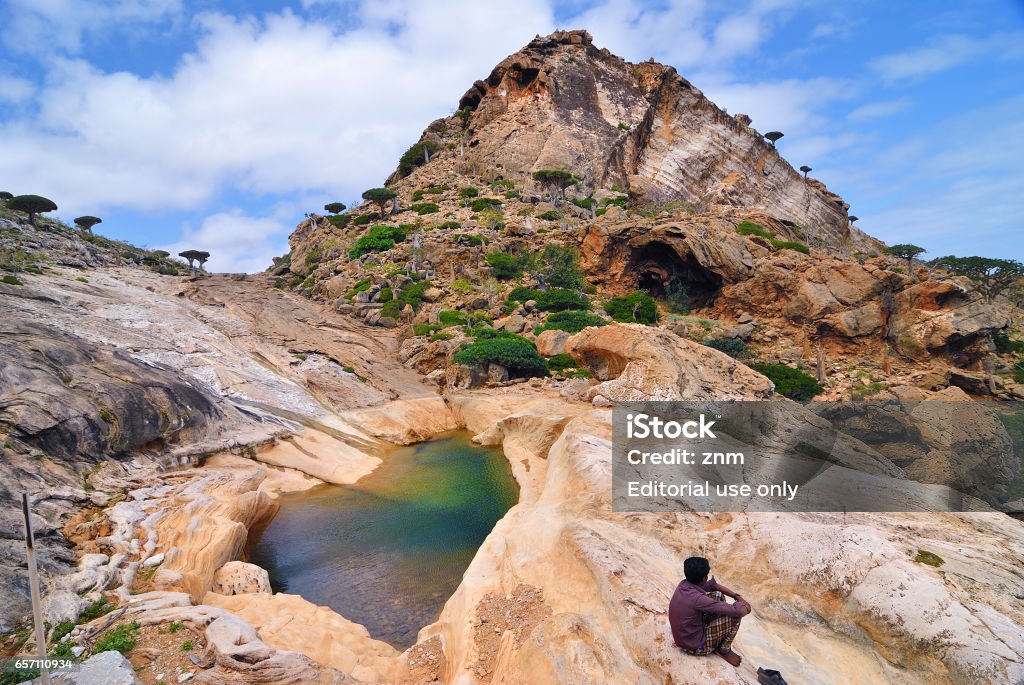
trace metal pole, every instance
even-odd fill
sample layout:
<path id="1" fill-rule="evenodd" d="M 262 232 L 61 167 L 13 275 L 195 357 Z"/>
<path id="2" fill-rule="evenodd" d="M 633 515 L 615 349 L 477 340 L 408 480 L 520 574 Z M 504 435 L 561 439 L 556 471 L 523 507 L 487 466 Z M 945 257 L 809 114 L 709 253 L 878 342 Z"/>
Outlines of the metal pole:
<path id="1" fill-rule="evenodd" d="M 23 509 L 25 524 L 27 553 L 31 595 L 33 610 L 34 629 L 38 655 L 45 665 L 41 669 L 41 685 L 50 685 L 49 671 L 45 668 L 46 652 L 45 625 L 44 625 L 38 573 L 34 545 L 34 537 L 30 517 L 30 502 L 28 493 L 23 493 Z"/>

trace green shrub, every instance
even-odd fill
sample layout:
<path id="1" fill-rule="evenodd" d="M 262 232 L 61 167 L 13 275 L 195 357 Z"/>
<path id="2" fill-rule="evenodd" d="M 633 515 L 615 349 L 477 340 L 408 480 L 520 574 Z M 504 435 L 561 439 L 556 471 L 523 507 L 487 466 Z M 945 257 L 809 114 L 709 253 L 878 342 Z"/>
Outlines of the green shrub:
<path id="1" fill-rule="evenodd" d="M 791 249 L 806 254 L 810 253 L 809 247 L 802 242 L 794 241 L 786 241 L 773 239 L 770 241 L 775 250 Z"/>
<path id="2" fill-rule="evenodd" d="M 822 386 L 812 377 L 801 371 L 782 364 L 772 364 L 756 363 L 749 367 L 769 378 L 775 385 L 775 392 L 791 399 L 799 401 L 806 401 L 811 399 L 822 391 Z"/>
<path id="3" fill-rule="evenodd" d="M 548 284 L 554 287 L 562 288 L 581 289 L 584 285 L 584 275 L 580 265 L 578 252 L 574 248 L 555 245 L 547 245 L 541 254 L 539 260 Z"/>
<path id="4" fill-rule="evenodd" d="M 597 315 L 583 311 L 563 311 L 552 313 L 542 325 L 534 332 L 538 333 L 547 330 L 559 330 L 571 333 L 577 333 L 588 327 L 595 327 L 607 325 L 607 321 Z"/>
<path id="5" fill-rule="evenodd" d="M 451 285 L 451 290 L 459 294 L 468 294 L 474 292 L 474 286 L 466 279 L 460 278 L 454 280 Z"/>
<path id="6" fill-rule="evenodd" d="M 586 296 L 576 291 L 560 288 L 551 288 L 545 291 L 539 292 L 536 298 L 538 310 L 556 312 L 572 310 L 588 311 L 591 307 L 589 300 Z"/>
<path id="7" fill-rule="evenodd" d="M 746 342 L 741 339 L 735 338 L 707 338 L 702 343 L 707 346 L 722 352 L 735 359 L 741 360 L 746 359 L 749 355 L 749 350 Z"/>
<path id="8" fill-rule="evenodd" d="M 474 187 L 464 187 L 459 189 L 459 196 L 464 199 L 469 199 L 477 197 L 479 193 L 478 189 Z"/>
<path id="9" fill-rule="evenodd" d="M 528 267 L 531 261 L 528 254 L 515 255 L 496 250 L 488 253 L 485 258 L 491 269 L 492 275 L 500 281 L 505 281 L 515 279 L 522 277 L 524 269 Z"/>
<path id="10" fill-rule="evenodd" d="M 851 395 L 855 397 L 865 397 L 877 394 L 887 387 L 881 382 L 873 382 L 868 384 L 858 381 L 851 389 Z"/>
<path id="11" fill-rule="evenodd" d="M 583 199 L 575 198 L 570 201 L 573 205 L 585 209 L 589 209 L 596 204 L 594 199 L 592 196 Z"/>
<path id="12" fill-rule="evenodd" d="M 1011 339 L 1006 331 L 997 331 L 992 338 L 997 352 L 1001 354 L 1015 354 L 1024 353 L 1024 341 L 1019 341 Z"/>
<path id="13" fill-rule="evenodd" d="M 429 339 L 431 342 L 449 340 L 453 338 L 453 334 L 445 332 L 438 332 L 430 335 Z"/>
<path id="14" fill-rule="evenodd" d="M 385 286 L 379 291 L 377 299 L 378 302 L 383 303 L 390 302 L 393 298 L 393 292 L 391 288 Z"/>
<path id="15" fill-rule="evenodd" d="M 378 215 L 374 213 L 367 213 L 355 217 L 351 222 L 353 226 L 359 226 L 366 225 L 372 222 Z"/>
<path id="16" fill-rule="evenodd" d="M 483 244 L 483 238 L 478 235 L 458 233 L 452 236 L 453 240 L 458 243 L 471 246 L 477 246 Z"/>
<path id="17" fill-rule="evenodd" d="M 448 189 L 447 186 L 441 185 L 435 185 L 414 191 L 411 198 L 414 202 L 421 200 L 426 195 L 431 195 L 442 194 Z"/>
<path id="18" fill-rule="evenodd" d="M 94 654 L 109 651 L 115 651 L 126 654 L 136 647 L 139 631 L 139 624 L 135 621 L 119 625 L 111 629 L 96 641 L 93 650 Z"/>
<path id="19" fill-rule="evenodd" d="M 557 211 L 553 210 L 549 210 L 538 215 L 537 218 L 541 220 L 548 221 L 553 221 L 557 220 L 561 218 L 561 213 Z"/>
<path id="20" fill-rule="evenodd" d="M 412 328 L 414 336 L 424 336 L 432 334 L 438 331 L 443 327 L 439 324 L 431 324 L 422 322 L 413 324 Z"/>
<path id="21" fill-rule="evenodd" d="M 690 300 L 687 286 L 682 281 L 674 281 L 667 286 L 665 296 L 666 305 L 671 312 L 678 314 L 688 314 L 690 309 Z"/>
<path id="22" fill-rule="evenodd" d="M 523 286 L 519 286 L 511 290 L 506 300 L 508 303 L 523 302 L 531 300 L 536 300 L 540 295 L 540 291 Z"/>
<path id="23" fill-rule="evenodd" d="M 496 190 L 512 190 L 515 186 L 514 182 L 510 179 L 500 179 L 492 182 L 492 188 Z"/>
<path id="24" fill-rule="evenodd" d="M 102 596 L 90 604 L 79 614 L 79 621 L 83 623 L 89 622 L 109 613 L 113 608 L 106 597 Z"/>
<path id="25" fill-rule="evenodd" d="M 612 298 L 604 306 L 605 311 L 617 322 L 632 322 L 648 324 L 656 323 L 659 319 L 659 315 L 654 299 L 644 293 L 634 292 L 629 295 Z"/>
<path id="26" fill-rule="evenodd" d="M 1016 362 L 1013 368 L 1013 375 L 1016 383 L 1024 383 L 1024 360 Z"/>
<path id="27" fill-rule="evenodd" d="M 340 229 L 347 227 L 354 217 L 350 214 L 339 214 L 328 217 L 328 222 L 333 226 Z"/>
<path id="28" fill-rule="evenodd" d="M 504 199 L 518 199 L 522 197 L 519 191 L 514 189 L 504 192 Z"/>
<path id="29" fill-rule="evenodd" d="M 425 163 L 425 150 L 432 154 L 436 151 L 436 145 L 429 141 L 423 141 L 415 144 L 406 150 L 401 157 L 399 161 L 398 171 L 402 177 L 408 176 L 417 167 Z"/>
<path id="30" fill-rule="evenodd" d="M 23 285 L 23 283 L 15 276 L 11 274 L 6 274 L 0 279 L 3 283 L 11 285 Z"/>
<path id="31" fill-rule="evenodd" d="M 59 622 L 53 629 L 50 638 L 51 642 L 59 642 L 63 637 L 71 632 L 75 628 L 76 624 L 73 620 L 66 619 Z"/>
<path id="32" fill-rule="evenodd" d="M 489 208 L 480 212 L 480 220 L 484 225 L 493 230 L 499 230 L 505 227 L 503 211 L 498 208 Z"/>
<path id="33" fill-rule="evenodd" d="M 568 354 L 563 353 L 561 354 L 555 355 L 547 359 L 548 370 L 555 373 L 571 368 L 575 368 L 578 366 L 574 359 Z"/>
<path id="34" fill-rule="evenodd" d="M 381 316 L 397 318 L 406 305 L 410 305 L 414 311 L 418 311 L 422 303 L 424 294 L 433 284 L 427 280 L 423 280 L 409 284 L 396 295 L 388 299 L 381 309 Z M 387 290 L 391 290 L 386 288 L 381 291 Z"/>
<path id="35" fill-rule="evenodd" d="M 609 206 L 617 206 L 621 208 L 626 208 L 628 204 L 628 195 L 622 195 L 613 198 L 609 197 L 602 199 L 599 203 L 602 207 L 606 208 Z"/>
<path id="36" fill-rule="evenodd" d="M 478 338 L 474 343 L 465 346 L 452 357 L 458 363 L 469 365 L 488 363 L 496 363 L 506 368 L 511 376 L 527 377 L 547 375 L 547 365 L 532 343 L 520 337 L 495 337 L 482 339 Z"/>
<path id="37" fill-rule="evenodd" d="M 357 240 L 349 252 L 349 257 L 354 259 L 368 253 L 382 251 L 390 249 L 398 242 L 405 240 L 407 234 L 405 230 L 400 227 L 396 227 L 384 225 L 378 225 L 370 228 L 368 233 Z"/>
<path id="38" fill-rule="evenodd" d="M 455 310 L 441 310 L 438 314 L 438 320 L 443 327 L 447 327 L 461 325 L 467 325 L 467 321 L 471 326 L 491 321 L 484 312 L 475 312 L 471 313 Z"/>
<path id="39" fill-rule="evenodd" d="M 595 212 L 595 216 L 599 216 L 598 217 L 602 216 L 607 213 L 607 208 L 600 208 L 602 209 L 597 209 Z"/>
<path id="40" fill-rule="evenodd" d="M 436 226 L 437 229 L 446 230 L 461 229 L 461 223 L 457 221 L 446 221 Z"/>
<path id="41" fill-rule="evenodd" d="M 186 652 L 193 651 L 193 644 L 191 640 L 187 640 L 182 643 L 181 650 Z"/>
<path id="42" fill-rule="evenodd" d="M 360 280 L 346 293 L 345 298 L 347 301 L 351 302 L 358 293 L 368 290 L 372 284 L 372 277 L 367 277 Z"/>
<path id="43" fill-rule="evenodd" d="M 427 202 L 425 203 L 415 203 L 410 206 L 410 210 L 415 212 L 420 215 L 425 215 L 439 212 L 439 206 L 435 203 Z"/>
<path id="44" fill-rule="evenodd" d="M 748 221 L 741 221 L 736 228 L 737 232 L 742 235 L 755 235 L 770 240 L 774 239 L 776 235 L 774 232 L 764 229 L 758 224 Z"/>
<path id="45" fill-rule="evenodd" d="M 502 204 L 502 200 L 498 198 L 485 197 L 483 198 L 477 198 L 470 201 L 468 205 L 473 212 L 480 212 L 488 208 L 500 206 Z"/>

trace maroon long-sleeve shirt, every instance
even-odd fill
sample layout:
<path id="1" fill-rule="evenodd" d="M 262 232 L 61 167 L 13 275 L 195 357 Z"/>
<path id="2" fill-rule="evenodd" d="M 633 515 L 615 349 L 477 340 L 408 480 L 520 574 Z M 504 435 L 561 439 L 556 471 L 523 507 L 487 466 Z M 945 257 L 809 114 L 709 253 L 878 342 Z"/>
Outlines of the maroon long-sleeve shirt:
<path id="1" fill-rule="evenodd" d="M 741 617 L 747 614 L 745 607 L 712 598 L 707 593 L 718 590 L 718 586 L 712 577 L 702 586 L 694 584 L 684 579 L 678 585 L 670 601 L 668 616 L 674 640 L 679 647 L 689 650 L 699 649 L 704 639 L 703 613 Z"/>

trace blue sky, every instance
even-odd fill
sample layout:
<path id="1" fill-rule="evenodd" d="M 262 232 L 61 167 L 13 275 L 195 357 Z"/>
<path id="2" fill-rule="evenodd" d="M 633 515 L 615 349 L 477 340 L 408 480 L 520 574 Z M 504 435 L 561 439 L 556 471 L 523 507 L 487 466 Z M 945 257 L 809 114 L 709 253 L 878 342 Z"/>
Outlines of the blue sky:
<path id="1" fill-rule="evenodd" d="M 468 0 L 284 1 L 184 0 L 3 0 L 0 63 L 0 189 L 52 197 L 66 221 L 86 212 L 105 218 L 97 232 L 151 247 L 209 249 L 212 270 L 256 271 L 287 250 L 287 236 L 304 214 L 337 199 L 353 205 L 363 189 L 380 184 L 429 121 L 452 112 L 461 94 L 503 57 L 554 28 L 587 28 L 598 45 L 635 62 L 652 57 L 675 68 L 728 112 L 750 114 L 757 129 L 784 131 L 778 148 L 796 166 L 804 164 L 851 204 L 862 228 L 890 243 L 913 242 L 928 248 L 928 256 L 976 254 L 1024 260 L 1020 223 L 1024 204 L 1024 2 L 1010 0 L 910 3 L 868 1 L 774 0 L 728 3 L 692 0 L 654 2 L 521 0 L 515 3 L 481 3 Z"/>

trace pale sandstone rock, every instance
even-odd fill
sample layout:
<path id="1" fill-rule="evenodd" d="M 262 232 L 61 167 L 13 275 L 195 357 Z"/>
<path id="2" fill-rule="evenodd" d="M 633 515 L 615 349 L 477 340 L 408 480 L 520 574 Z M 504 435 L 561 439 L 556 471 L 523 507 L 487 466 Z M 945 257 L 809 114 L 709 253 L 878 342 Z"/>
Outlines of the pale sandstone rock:
<path id="1" fill-rule="evenodd" d="M 599 394 L 613 401 L 623 401 L 647 399 L 665 400 L 749 397 L 766 398 L 771 395 L 773 386 L 766 378 L 724 354 L 701 344 L 684 339 L 664 329 L 654 329 L 638 324 L 615 324 L 607 326 L 587 329 L 571 337 L 566 344 L 566 351 L 584 368 L 588 369 L 601 382 L 590 390 L 593 396 Z"/>
<path id="2" fill-rule="evenodd" d="M 271 594 L 271 589 L 269 576 L 267 571 L 256 565 L 239 561 L 232 561 L 219 568 L 214 576 L 211 592 L 223 595 L 234 595 L 254 593 L 260 593 Z"/>
<path id="3" fill-rule="evenodd" d="M 570 337 L 570 334 L 564 331 L 552 330 L 545 330 L 538 335 L 535 341 L 538 351 L 541 356 L 548 357 L 565 353 L 565 347 L 566 343 Z"/>

